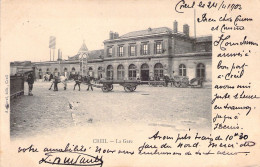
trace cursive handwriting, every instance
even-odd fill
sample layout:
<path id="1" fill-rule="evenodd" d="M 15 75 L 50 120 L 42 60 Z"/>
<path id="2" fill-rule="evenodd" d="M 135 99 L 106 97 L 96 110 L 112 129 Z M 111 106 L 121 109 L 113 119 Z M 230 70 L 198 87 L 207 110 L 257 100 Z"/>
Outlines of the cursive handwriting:
<path id="1" fill-rule="evenodd" d="M 40 160 L 39 163 L 40 164 L 45 163 L 55 165 L 64 165 L 81 166 L 95 166 L 102 167 L 103 163 L 102 156 L 101 157 L 89 155 L 89 154 L 74 152 L 48 152 L 50 153 L 45 153 L 45 157 Z"/>

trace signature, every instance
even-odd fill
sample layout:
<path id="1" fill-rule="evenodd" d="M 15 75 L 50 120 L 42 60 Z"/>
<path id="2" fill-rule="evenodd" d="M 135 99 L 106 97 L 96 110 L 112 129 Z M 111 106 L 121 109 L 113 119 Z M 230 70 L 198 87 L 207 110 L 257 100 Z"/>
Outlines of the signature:
<path id="1" fill-rule="evenodd" d="M 91 155 L 82 153 L 74 152 L 47 152 L 49 153 L 45 153 L 45 156 L 47 157 L 42 158 L 39 162 L 39 164 L 45 163 L 55 165 L 64 165 L 81 166 L 97 166 L 102 167 L 103 163 L 102 156 L 100 157 L 96 156 L 96 157 Z"/>

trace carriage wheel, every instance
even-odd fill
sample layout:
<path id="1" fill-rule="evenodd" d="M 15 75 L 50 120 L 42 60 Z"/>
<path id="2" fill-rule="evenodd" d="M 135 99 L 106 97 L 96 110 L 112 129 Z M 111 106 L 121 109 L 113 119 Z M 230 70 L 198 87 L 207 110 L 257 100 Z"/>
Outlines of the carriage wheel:
<path id="1" fill-rule="evenodd" d="M 103 85 L 101 89 L 102 89 L 103 92 L 108 92 L 109 91 L 109 87 L 108 89 L 107 85 Z"/>
<path id="2" fill-rule="evenodd" d="M 134 86 L 133 89 L 133 91 L 135 91 L 137 87 L 138 86 Z"/>
<path id="3" fill-rule="evenodd" d="M 127 92 L 133 92 L 134 90 L 133 91 L 134 88 L 130 86 L 124 86 L 124 90 Z"/>
<path id="4" fill-rule="evenodd" d="M 174 83 L 175 87 L 180 87 L 181 83 L 178 81 Z"/>
<path id="5" fill-rule="evenodd" d="M 113 84 L 109 85 L 108 86 L 108 91 L 112 91 L 113 89 Z"/>

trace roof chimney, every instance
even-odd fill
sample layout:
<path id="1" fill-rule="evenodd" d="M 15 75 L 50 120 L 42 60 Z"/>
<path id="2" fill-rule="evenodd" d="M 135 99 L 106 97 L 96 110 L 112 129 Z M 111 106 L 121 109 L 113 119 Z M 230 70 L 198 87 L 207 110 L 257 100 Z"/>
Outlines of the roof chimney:
<path id="1" fill-rule="evenodd" d="M 114 34 L 111 30 L 109 33 L 109 38 L 110 40 L 114 39 Z"/>
<path id="2" fill-rule="evenodd" d="M 174 33 L 177 33 L 178 31 L 178 22 L 175 20 L 173 24 L 173 29 Z"/>
<path id="3" fill-rule="evenodd" d="M 189 25 L 188 24 L 184 24 L 183 27 L 183 33 L 188 36 L 189 36 Z"/>
<path id="4" fill-rule="evenodd" d="M 114 34 L 114 39 L 120 38 L 119 37 L 119 35 L 116 31 Z"/>

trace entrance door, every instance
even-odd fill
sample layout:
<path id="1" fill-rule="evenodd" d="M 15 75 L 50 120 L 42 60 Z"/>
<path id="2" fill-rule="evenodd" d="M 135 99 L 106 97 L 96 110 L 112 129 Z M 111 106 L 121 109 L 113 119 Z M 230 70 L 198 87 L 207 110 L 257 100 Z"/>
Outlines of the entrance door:
<path id="1" fill-rule="evenodd" d="M 148 81 L 149 79 L 149 66 L 147 64 L 143 64 L 141 67 L 141 80 L 144 81 Z"/>

